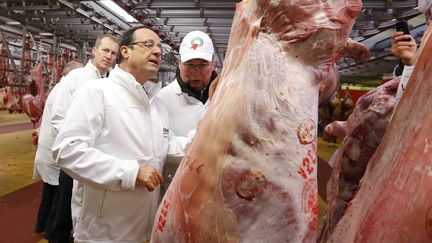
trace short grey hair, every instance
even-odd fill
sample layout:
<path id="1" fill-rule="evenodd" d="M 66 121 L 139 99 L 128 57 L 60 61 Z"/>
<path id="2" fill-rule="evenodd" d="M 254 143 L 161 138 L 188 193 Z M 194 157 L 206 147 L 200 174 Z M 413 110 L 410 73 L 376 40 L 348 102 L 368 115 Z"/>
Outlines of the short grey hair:
<path id="1" fill-rule="evenodd" d="M 107 38 L 111 39 L 112 40 L 118 44 L 119 44 L 119 40 L 112 35 L 108 34 L 104 34 L 97 37 L 99 38 L 96 39 L 94 47 L 98 48 L 100 45 L 102 41 L 102 39 Z"/>
<path id="2" fill-rule="evenodd" d="M 84 67 L 84 65 L 80 62 L 76 60 L 72 60 L 65 64 L 65 65 L 62 72 L 62 76 L 66 76 L 68 73 L 74 69 L 82 67 Z"/>

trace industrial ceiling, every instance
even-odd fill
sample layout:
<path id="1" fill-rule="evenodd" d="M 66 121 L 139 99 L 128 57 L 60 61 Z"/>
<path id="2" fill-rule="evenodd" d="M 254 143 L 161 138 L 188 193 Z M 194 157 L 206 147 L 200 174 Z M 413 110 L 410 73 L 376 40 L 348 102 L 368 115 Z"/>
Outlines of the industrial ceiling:
<path id="1" fill-rule="evenodd" d="M 124 29 L 139 24 L 135 22 L 128 22 L 117 13 L 107 7 L 99 1 L 51 0 L 0 0 L 0 29 L 8 31 L 18 31 L 24 28 L 34 34 L 36 39 L 43 38 L 52 33 L 60 43 L 76 46 L 81 46 L 86 43 L 90 47 L 98 35 L 106 33 L 120 35 Z M 175 66 L 175 57 L 182 38 L 191 30 L 201 30 L 208 33 L 213 40 L 216 52 L 215 59 L 216 63 L 221 66 L 227 46 L 235 8 L 237 1 L 185 0 L 117 0 L 116 3 L 141 23 L 153 26 L 164 42 L 164 47 L 168 53 L 163 57 L 165 64 Z M 417 0 L 364 0 L 362 14 L 358 18 L 351 33 L 352 38 L 365 44 L 373 53 L 372 60 L 364 64 L 356 64 L 348 60 L 342 60 L 339 64 L 342 80 L 348 81 L 357 78 L 375 78 L 380 76 L 384 73 L 391 73 L 398 60 L 389 53 L 391 42 L 390 38 L 395 23 L 399 20 L 409 20 L 411 31 L 419 41 L 425 29 L 424 18 L 416 8 Z"/>

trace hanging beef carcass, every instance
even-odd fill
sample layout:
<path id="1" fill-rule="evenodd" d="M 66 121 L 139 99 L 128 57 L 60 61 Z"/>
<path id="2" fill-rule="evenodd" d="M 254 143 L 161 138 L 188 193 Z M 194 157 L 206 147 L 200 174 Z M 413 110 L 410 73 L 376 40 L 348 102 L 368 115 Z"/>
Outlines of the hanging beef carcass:
<path id="1" fill-rule="evenodd" d="M 362 96 L 358 101 L 353 112 L 349 117 L 347 121 L 337 121 L 332 123 L 326 127 L 326 131 L 333 136 L 344 138 L 343 143 L 334 156 L 335 160 L 331 162 L 334 166 L 331 178 L 328 186 L 327 203 L 326 213 L 321 223 L 320 228 L 319 241 L 324 242 L 332 231 L 339 220 L 345 212 L 348 203 L 352 200 L 369 161 L 379 144 L 382 138 L 393 113 L 396 103 L 396 93 L 399 82 L 399 78 L 386 83 Z"/>
<path id="2" fill-rule="evenodd" d="M 23 113 L 19 103 L 21 97 L 20 88 L 18 87 L 12 87 L 9 85 L 18 85 L 19 83 L 18 78 L 15 72 L 12 72 L 13 68 L 8 57 L 8 51 L 6 46 L 2 45 L 0 52 L 0 85 L 4 86 L 3 90 L 4 94 L 2 102 L 4 107 L 6 107 L 9 113 Z"/>
<path id="3" fill-rule="evenodd" d="M 8 96 L 6 107 L 7 105 L 7 109 L 10 114 L 15 113 L 22 113 L 23 111 L 21 106 L 20 103 L 22 92 L 20 87 L 7 86 L 6 88 L 7 92 L 7 98 Z M 17 85 L 19 85 L 18 77 L 16 76 L 14 72 L 9 72 L 7 76 L 8 84 Z M 12 69 L 11 65 L 9 65 L 9 69 Z"/>
<path id="4" fill-rule="evenodd" d="M 391 121 L 377 150 L 371 158 L 354 199 L 350 202 L 344 215 L 339 221 L 327 242 L 417 242 L 421 243 L 432 242 L 432 135 L 432 100 L 429 96 L 432 92 L 432 63 L 429 58 L 432 51 L 432 31 L 430 27 L 422 41 L 419 57 L 404 93 L 394 113 Z"/>
<path id="5" fill-rule="evenodd" d="M 361 9 L 361 1 L 276 1 L 251 0 L 238 3 L 220 81 L 207 114 L 200 123 L 196 136 L 187 154 L 181 163 L 174 178 L 159 207 L 155 220 L 151 242 L 311 242 L 316 241 L 317 213 L 316 150 L 316 132 L 319 91 L 323 100 L 329 99 L 337 84 L 337 72 L 334 63 L 341 53 L 351 48 L 346 42 L 355 18 Z M 366 49 L 360 45 L 360 53 Z"/>
<path id="6" fill-rule="evenodd" d="M 5 86 L 8 82 L 7 78 L 8 60 L 7 51 L 5 47 L 3 45 L 0 49 L 0 84 L 1 86 Z"/>
<path id="7" fill-rule="evenodd" d="M 31 71 L 31 75 L 27 77 L 29 79 L 31 94 L 26 94 L 22 97 L 21 102 L 22 107 L 24 111 L 30 118 L 35 128 L 40 119 L 42 115 L 45 102 L 46 98 L 45 92 L 44 81 L 42 75 L 42 63 L 38 63 Z"/>

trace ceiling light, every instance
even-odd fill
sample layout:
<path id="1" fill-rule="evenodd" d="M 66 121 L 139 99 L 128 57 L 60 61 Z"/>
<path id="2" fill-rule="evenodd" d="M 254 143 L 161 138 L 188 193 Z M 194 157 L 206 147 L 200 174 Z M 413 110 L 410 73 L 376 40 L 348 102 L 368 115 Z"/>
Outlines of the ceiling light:
<path id="1" fill-rule="evenodd" d="M 43 32 L 39 33 L 39 35 L 44 36 L 53 36 L 53 34 L 51 33 L 46 32 Z"/>
<path id="2" fill-rule="evenodd" d="M 115 13 L 119 15 L 124 18 L 127 22 L 138 22 L 136 19 L 129 14 L 122 8 L 114 2 L 110 0 L 103 0 L 99 2 L 101 3 L 114 12 L 112 13 Z"/>
<path id="3" fill-rule="evenodd" d="M 21 25 L 21 23 L 17 21 L 6 21 L 6 25 Z"/>

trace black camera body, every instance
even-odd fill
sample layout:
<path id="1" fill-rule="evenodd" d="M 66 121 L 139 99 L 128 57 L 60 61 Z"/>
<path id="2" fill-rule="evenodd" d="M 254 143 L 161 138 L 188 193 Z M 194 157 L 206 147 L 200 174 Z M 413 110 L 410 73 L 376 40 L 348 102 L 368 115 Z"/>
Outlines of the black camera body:
<path id="1" fill-rule="evenodd" d="M 407 22 L 403 21 L 400 21 L 395 24 L 395 26 L 396 30 L 400 32 L 403 32 L 405 34 L 410 34 L 410 33 Z M 412 39 L 405 39 L 402 41 L 409 41 Z"/>

